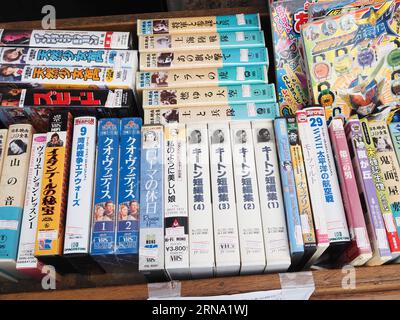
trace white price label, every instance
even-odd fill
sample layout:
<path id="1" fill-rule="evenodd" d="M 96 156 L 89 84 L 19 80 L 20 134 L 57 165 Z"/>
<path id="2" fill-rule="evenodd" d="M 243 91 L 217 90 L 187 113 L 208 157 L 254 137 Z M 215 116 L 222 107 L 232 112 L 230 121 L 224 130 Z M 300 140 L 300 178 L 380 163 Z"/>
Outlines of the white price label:
<path id="1" fill-rule="evenodd" d="M 245 36 L 244 32 L 236 32 L 236 41 L 241 42 L 245 40 Z"/>
<path id="2" fill-rule="evenodd" d="M 238 26 L 239 25 L 244 25 L 246 24 L 245 15 L 243 14 L 237 14 L 236 17 Z"/>
<path id="3" fill-rule="evenodd" d="M 242 49 L 240 49 L 240 62 L 248 62 L 249 60 L 249 52 L 248 54 L 249 50 L 246 48 Z"/>
<path id="4" fill-rule="evenodd" d="M 251 97 L 251 92 L 250 85 L 242 85 L 242 93 L 244 98 L 248 98 Z"/>
<path id="5" fill-rule="evenodd" d="M 18 221 L 14 220 L 0 220 L 0 229 L 5 230 L 11 230 L 15 231 L 18 230 L 18 225 L 19 225 Z"/>
<path id="6" fill-rule="evenodd" d="M 237 67 L 237 75 L 236 77 L 238 81 L 244 81 L 245 79 L 245 68 L 243 67 Z"/>

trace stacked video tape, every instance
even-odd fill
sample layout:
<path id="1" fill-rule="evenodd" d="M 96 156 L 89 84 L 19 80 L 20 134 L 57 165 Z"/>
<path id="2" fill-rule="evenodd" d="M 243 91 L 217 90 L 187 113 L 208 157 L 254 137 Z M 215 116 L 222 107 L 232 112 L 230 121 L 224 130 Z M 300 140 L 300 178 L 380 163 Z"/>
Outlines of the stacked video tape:
<path id="1" fill-rule="evenodd" d="M 130 49 L 130 34 L 119 32 L 44 31 L 0 30 L 0 95 L 0 119 L 7 129 L 0 129 L 0 276 L 12 280 L 43 277 L 43 267 L 50 264 L 61 274 L 134 273 L 151 281 L 178 280 L 304 270 L 344 266 L 374 266 L 400 262 L 400 113 L 398 105 L 398 45 L 381 28 L 393 25 L 393 15 L 400 7 L 399 0 L 363 5 L 319 3 L 309 4 L 303 0 L 276 1 L 271 5 L 278 94 L 268 80 L 269 61 L 259 14 L 241 14 L 225 16 L 137 20 L 140 60 L 136 61 L 136 52 Z M 349 32 L 364 30 L 365 25 L 381 33 L 382 46 L 358 44 L 365 32 L 349 38 Z M 136 97 L 142 103 L 144 118 L 134 117 L 141 112 L 131 110 Z M 344 38 L 354 45 L 336 46 Z M 372 33 L 371 44 L 378 39 Z"/>
<path id="2" fill-rule="evenodd" d="M 47 130 L 49 111 L 60 107 L 71 108 L 74 115 L 88 115 L 88 112 L 95 116 L 136 116 L 141 113 L 135 108 L 135 97 L 132 91 L 135 87 L 135 82 L 138 60 L 137 51 L 131 50 L 132 44 L 131 34 L 126 32 L 73 31 L 55 30 L 2 30 L 0 32 L 0 40 L 2 44 L 0 51 L 0 121 L 7 127 L 12 124 L 19 123 L 31 123 L 39 132 Z"/>
<path id="3" fill-rule="evenodd" d="M 268 74 L 269 61 L 263 32 L 261 27 L 259 14 L 239 14 L 224 16 L 146 20 L 138 20 L 137 31 L 139 38 L 139 70 L 136 81 L 137 92 L 142 96 L 145 124 L 164 124 L 174 122 L 189 124 L 219 120 L 223 121 L 265 119 L 274 118 L 276 114 L 276 101 L 274 85 L 268 83 Z"/>
<path id="4" fill-rule="evenodd" d="M 273 119 L 276 115 L 276 102 L 274 85 L 268 84 L 267 72 L 269 64 L 268 55 L 258 13 L 225 16 L 148 20 L 138 20 L 139 51 L 140 59 L 136 82 L 138 92 L 142 99 L 145 125 L 164 125 L 164 201 L 164 212 L 159 216 L 164 218 L 165 238 L 165 272 L 172 278 L 213 276 L 263 272 L 266 268 L 264 237 L 258 194 L 258 187 L 251 125 L 249 121 L 255 119 Z M 247 126 L 244 134 L 248 137 L 244 146 L 235 136 L 234 128 L 220 122 L 243 120 Z M 232 160 L 231 153 L 240 148 L 246 149 L 244 161 L 251 167 L 243 173 L 246 177 L 241 177 L 241 163 Z M 239 187 L 240 181 L 247 178 L 250 173 L 250 186 Z M 182 132 L 187 136 L 186 141 L 177 138 Z M 249 202 L 248 198 L 254 193 L 258 195 Z M 215 120 L 220 121 L 214 127 L 210 124 Z M 281 266 L 279 261 L 272 268 Z M 246 219 L 250 215 L 255 218 Z"/>

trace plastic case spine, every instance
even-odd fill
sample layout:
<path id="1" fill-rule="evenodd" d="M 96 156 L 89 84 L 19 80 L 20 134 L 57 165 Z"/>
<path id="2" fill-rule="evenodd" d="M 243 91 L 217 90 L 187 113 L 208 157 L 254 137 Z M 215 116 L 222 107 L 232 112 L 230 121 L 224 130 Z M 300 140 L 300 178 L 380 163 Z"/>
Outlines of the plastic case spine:
<path id="1" fill-rule="evenodd" d="M 364 218 L 360 199 L 349 150 L 343 125 L 342 119 L 333 119 L 329 127 L 329 131 L 336 163 L 343 201 L 350 233 L 351 237 L 351 244 L 344 252 L 340 260 L 344 263 L 348 263 L 355 266 L 360 266 L 365 264 L 368 260 L 372 258 L 372 252 Z"/>
<path id="2" fill-rule="evenodd" d="M 317 249 L 317 243 L 314 225 L 311 203 L 305 169 L 303 154 L 300 142 L 297 122 L 295 117 L 288 117 L 287 120 L 288 138 L 295 182 L 297 199 L 302 231 L 304 246 L 304 254 L 302 264 L 305 265 L 314 255 Z"/>
<path id="3" fill-rule="evenodd" d="M 368 121 L 368 123 L 372 140 L 375 147 L 377 160 L 378 160 L 384 185 L 387 191 L 388 200 L 391 208 L 394 219 L 397 232 L 399 235 L 400 229 L 400 169 L 394 149 L 394 146 L 391 139 L 388 127 L 385 121 Z"/>
<path id="4" fill-rule="evenodd" d="M 189 259 L 190 263 L 190 271 L 193 278 L 213 277 L 215 269 L 214 239 L 213 228 L 213 217 L 211 195 L 209 153 L 209 145 L 207 124 L 197 124 L 193 123 L 187 125 L 186 129 L 187 143 L 188 189 L 189 238 L 189 243 L 190 255 Z"/>
<path id="5" fill-rule="evenodd" d="M 144 124 L 164 124 L 174 122 L 189 124 L 194 123 L 207 123 L 215 121 L 226 121 L 249 120 L 258 120 L 273 119 L 275 118 L 278 107 L 276 103 L 248 103 L 244 104 L 238 104 L 221 106 L 205 107 L 189 107 L 165 109 L 148 109 L 144 110 Z"/>
<path id="6" fill-rule="evenodd" d="M 231 276 L 238 275 L 240 271 L 241 261 L 239 244 L 238 225 L 235 196 L 231 145 L 229 127 L 228 123 L 209 123 L 208 126 L 210 155 L 211 189 L 213 210 L 214 226 L 216 272 L 216 276 Z"/>
<path id="7" fill-rule="evenodd" d="M 256 65 L 269 66 L 268 50 L 264 47 L 259 48 L 248 48 L 226 49 L 216 49 L 208 50 L 206 49 L 194 52 L 190 51 L 173 52 L 173 51 L 161 53 L 140 53 L 140 71 L 158 71 L 184 69 L 219 68 L 233 66 L 241 66 Z"/>
<path id="8" fill-rule="evenodd" d="M 400 123 L 390 123 L 389 126 L 389 130 L 391 135 L 392 141 L 396 154 L 399 164 L 400 162 Z"/>
<path id="9" fill-rule="evenodd" d="M 0 129 L 0 174 L 2 171 L 2 169 L 6 152 L 6 146 L 8 131 L 7 129 Z"/>
<path id="10" fill-rule="evenodd" d="M 202 33 L 177 35 L 148 35 L 139 37 L 139 52 L 151 52 L 160 53 L 174 51 L 174 52 L 185 51 L 195 51 L 207 49 L 219 49 L 242 48 L 265 47 L 264 31 L 238 31 L 236 32 Z"/>
<path id="11" fill-rule="evenodd" d="M 80 49 L 44 48 L 11 47 L 0 48 L 0 64 L 23 64 L 34 65 L 57 66 L 76 66 L 95 67 L 130 68 L 137 69 L 137 51 L 131 50 Z"/>
<path id="12" fill-rule="evenodd" d="M 72 266 L 62 257 L 63 251 L 66 213 L 67 205 L 69 175 L 71 147 L 73 130 L 73 121 L 71 113 L 64 111 L 57 111 L 50 114 L 49 127 L 47 134 L 44 165 L 40 200 L 42 204 L 39 209 L 37 234 L 35 245 L 35 255 L 43 264 L 53 265 L 59 273 L 74 271 Z"/>
<path id="13" fill-rule="evenodd" d="M 76 269 L 83 273 L 91 272 L 100 270 L 98 266 L 89 255 L 90 249 L 91 228 L 93 197 L 95 174 L 95 163 L 97 120 L 95 117 L 76 117 L 74 120 L 74 125 L 69 183 L 69 190 L 65 231 L 64 250 L 63 248 L 64 255 Z"/>
<path id="14" fill-rule="evenodd" d="M 149 281 L 164 281 L 169 279 L 169 276 L 165 269 L 164 232 L 164 164 L 164 130 L 162 126 L 158 125 L 154 126 L 142 126 L 141 174 L 140 195 L 140 222 L 139 245 L 139 271 L 143 273 Z"/>
<path id="15" fill-rule="evenodd" d="M 291 263 L 285 213 L 279 169 L 278 158 L 275 142 L 273 119 L 262 121 L 254 121 L 251 123 L 253 135 L 254 150 L 259 194 L 261 215 L 262 219 L 266 262 L 265 272 L 282 272 L 287 271 Z"/>
<path id="16" fill-rule="evenodd" d="M 247 14 L 225 15 L 214 16 L 192 17 L 171 18 L 165 19 L 138 19 L 137 24 L 137 32 L 138 36 L 158 34 L 186 34 L 228 31 L 260 30 L 261 28 L 260 18 L 258 13 L 254 14 Z"/>
<path id="17" fill-rule="evenodd" d="M 164 179 L 166 180 L 166 185 L 164 189 L 165 209 L 164 221 L 165 239 L 165 267 L 172 279 L 185 279 L 190 278 L 189 255 L 190 257 L 189 238 L 188 203 L 187 200 L 187 174 L 186 143 L 186 129 L 184 124 L 171 124 L 164 127 L 165 147 L 164 159 L 165 167 Z"/>
<path id="18" fill-rule="evenodd" d="M 276 118 L 274 124 L 276 141 L 279 159 L 281 178 L 284 198 L 286 213 L 286 217 L 290 247 L 291 257 L 291 265 L 290 269 L 293 270 L 301 263 L 304 255 L 304 244 L 302 232 L 302 228 L 300 218 L 297 199 L 295 182 L 289 144 L 287 128 L 287 122 L 286 118 Z"/>
<path id="19" fill-rule="evenodd" d="M 139 195 L 140 184 L 140 164 L 141 136 L 142 118 L 122 118 L 120 125 L 120 137 L 121 141 L 120 146 L 118 195 L 118 211 L 116 241 L 116 253 L 120 266 L 128 270 L 138 264 L 139 244 L 139 225 L 140 217 L 139 213 L 140 203 Z"/>
<path id="20" fill-rule="evenodd" d="M 0 44 L 3 46 L 20 46 L 52 48 L 74 48 L 97 49 L 121 49 L 123 50 L 130 49 L 132 45 L 132 37 L 130 32 L 96 31 L 57 30 L 24 30 L 0 29 Z"/>
<path id="21" fill-rule="evenodd" d="M 328 233 L 330 242 L 330 252 L 331 256 L 335 256 L 341 254 L 346 247 L 350 242 L 350 236 L 347 224 L 342 197 L 340 191 L 337 174 L 332 151 L 329 135 L 325 118 L 323 108 L 315 107 L 317 108 L 305 108 L 311 130 L 314 138 L 314 143 L 316 147 L 320 181 L 322 183 L 323 197 L 327 218 Z"/>
<path id="22" fill-rule="evenodd" d="M 40 192 L 42 184 L 42 177 L 44 165 L 44 161 L 46 142 L 46 134 L 34 134 L 32 140 L 32 146 L 30 158 L 26 189 L 24 209 L 22 218 L 21 231 L 16 269 L 21 272 L 26 274 L 31 277 L 38 278 L 42 276 L 41 270 L 43 265 L 34 256 L 34 251 L 37 228 L 38 215 L 40 204 Z"/>
<path id="23" fill-rule="evenodd" d="M 400 240 L 397 232 L 393 213 L 390 205 L 388 193 L 384 183 L 384 179 L 382 175 L 382 172 L 380 167 L 376 149 L 373 142 L 367 119 L 364 118 L 360 120 L 363 137 L 363 141 L 365 145 L 371 169 L 371 173 L 374 183 L 378 199 L 378 201 L 385 225 L 387 237 L 389 242 L 392 258 L 395 259 L 400 256 Z"/>
<path id="24" fill-rule="evenodd" d="M 303 110 L 296 111 L 296 118 L 300 141 L 302 148 L 307 181 L 309 187 L 311 204 L 314 220 L 315 232 L 317 243 L 317 249 L 313 256 L 309 260 L 305 267 L 309 267 L 317 261 L 327 249 L 330 245 L 327 222 L 326 211 L 324 208 L 323 193 L 322 184 L 319 178 L 319 172 L 317 154 L 309 122 L 307 118 L 307 113 Z"/>
<path id="25" fill-rule="evenodd" d="M 112 272 L 119 266 L 115 256 L 116 224 L 116 213 L 119 161 L 119 151 L 120 137 L 119 132 L 120 120 L 116 118 L 105 118 L 99 120 L 97 131 L 97 154 L 95 180 L 95 188 L 92 212 L 91 243 L 90 254 L 95 261 L 107 272 Z"/>
<path id="26" fill-rule="evenodd" d="M 237 104 L 253 102 L 272 103 L 276 102 L 275 88 L 273 84 L 249 85 L 245 84 L 243 85 L 212 87 L 190 88 L 145 90 L 143 90 L 143 108 L 148 109 L 174 107 L 214 106 L 218 105 Z"/>
<path id="27" fill-rule="evenodd" d="M 373 252 L 373 257 L 365 264 L 372 266 L 381 265 L 392 259 L 390 248 L 383 218 L 380 207 L 377 193 L 372 176 L 370 162 L 367 154 L 367 150 L 363 139 L 363 135 L 360 121 L 357 119 L 350 119 L 347 123 L 345 127 L 350 154 L 352 161 L 357 183 L 358 189 L 363 210 L 368 233 Z"/>
<path id="28" fill-rule="evenodd" d="M 7 76 L 0 76 L 0 83 L 14 84 L 20 86 L 48 89 L 63 89 L 67 88 L 72 89 L 93 89 L 94 87 L 98 89 L 135 89 L 136 69 L 126 68 L 83 66 L 76 65 L 74 66 L 48 66 L 21 64 L 1 64 L 0 68 L 8 70 L 14 74 Z"/>
<path id="29" fill-rule="evenodd" d="M 213 68 L 195 69 L 169 70 L 150 72 L 137 72 L 136 79 L 137 90 L 140 91 L 146 89 L 165 88 L 210 87 L 211 85 L 220 86 L 247 84 L 264 84 L 268 83 L 268 74 L 266 66 L 236 66 L 234 67 Z"/>
<path id="30" fill-rule="evenodd" d="M 263 235 L 258 188 L 251 125 L 249 121 L 238 122 L 230 123 L 233 165 L 237 210 L 239 238 L 241 258 L 241 274 L 262 273 L 266 267 L 266 261 Z"/>
<path id="31" fill-rule="evenodd" d="M 2 239 L 2 244 L 0 247 L 0 270 L 11 277 L 20 278 L 24 278 L 23 274 L 16 270 L 17 258 L 21 227 L 22 217 L 25 199 L 27 176 L 28 174 L 33 132 L 35 131 L 32 126 L 28 124 L 14 125 L 10 126 L 6 146 L 6 152 L 0 182 L 0 239 Z"/>

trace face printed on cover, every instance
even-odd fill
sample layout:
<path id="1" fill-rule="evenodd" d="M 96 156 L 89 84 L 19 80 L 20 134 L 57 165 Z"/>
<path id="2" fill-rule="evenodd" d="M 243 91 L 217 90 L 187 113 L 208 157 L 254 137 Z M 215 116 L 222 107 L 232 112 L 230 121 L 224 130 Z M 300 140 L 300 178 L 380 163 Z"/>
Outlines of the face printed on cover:
<path id="1" fill-rule="evenodd" d="M 211 143 L 214 144 L 220 144 L 224 142 L 224 134 L 222 130 L 218 129 L 219 130 L 215 130 L 212 136 Z"/>
<path id="2" fill-rule="evenodd" d="M 193 130 L 190 135 L 189 142 L 192 144 L 199 144 L 201 141 L 201 132 L 198 130 Z"/>
<path id="3" fill-rule="evenodd" d="M 288 135 L 289 140 L 289 144 L 292 145 L 296 145 L 298 141 L 298 136 L 296 132 L 297 131 L 290 131 Z"/>
<path id="4" fill-rule="evenodd" d="M 392 149 L 390 145 L 386 140 L 385 138 L 381 137 L 373 137 L 373 139 L 374 145 L 377 151 L 380 152 L 387 151 L 391 151 Z"/>
<path id="5" fill-rule="evenodd" d="M 270 140 L 271 139 L 269 130 L 265 128 L 263 128 L 258 131 L 257 140 L 258 143 L 269 142 Z"/>
<path id="6" fill-rule="evenodd" d="M 282 165 L 284 170 L 287 171 L 291 171 L 292 169 L 292 165 L 291 161 L 284 161 L 283 165 Z"/>
<path id="7" fill-rule="evenodd" d="M 139 212 L 139 205 L 137 201 L 135 200 L 134 200 L 129 203 L 128 218 L 128 220 L 138 220 Z"/>
<path id="8" fill-rule="evenodd" d="M 8 151 L 8 155 L 20 155 L 26 152 L 27 150 L 27 144 L 23 141 L 20 139 L 15 139 L 10 142 Z"/>
<path id="9" fill-rule="evenodd" d="M 47 144 L 47 147 L 62 147 L 63 145 L 63 141 L 62 141 L 57 133 L 53 133 L 50 140 Z"/>
<path id="10" fill-rule="evenodd" d="M 153 23 L 153 33 L 156 34 L 168 33 L 169 31 L 168 24 L 167 20 L 154 20 Z"/>
<path id="11" fill-rule="evenodd" d="M 236 133 L 236 143 L 239 144 L 243 144 L 247 142 L 247 134 L 245 130 L 238 130 Z"/>

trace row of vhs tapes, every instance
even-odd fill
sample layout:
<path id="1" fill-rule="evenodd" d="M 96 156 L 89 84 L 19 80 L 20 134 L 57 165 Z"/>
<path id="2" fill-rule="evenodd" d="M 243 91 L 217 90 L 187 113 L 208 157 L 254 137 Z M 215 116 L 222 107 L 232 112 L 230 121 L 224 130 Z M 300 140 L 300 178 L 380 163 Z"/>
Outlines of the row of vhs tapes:
<path id="1" fill-rule="evenodd" d="M 7 278 L 19 279 L 27 277 L 40 277 L 43 265 L 51 265 L 60 274 L 67 272 L 96 273 L 107 271 L 123 272 L 127 269 L 131 271 L 137 269 L 137 263 L 139 224 L 140 133 L 142 121 L 140 118 L 107 118 L 98 120 L 94 117 L 88 116 L 72 118 L 71 113 L 64 111 L 54 111 L 50 117 L 48 133 L 36 133 L 30 124 L 12 124 L 8 130 L 0 130 L 0 163 L 2 167 L 0 182 L 0 235 L 4 240 L 0 252 L 0 271 Z"/>
<path id="2" fill-rule="evenodd" d="M 48 89 L 65 88 L 131 89 L 135 89 L 135 76 L 138 60 L 137 51 L 131 50 L 131 34 L 127 32 L 73 31 L 55 30 L 14 30 L 0 29 L 0 41 L 2 45 L 0 52 L 0 83 L 10 85 Z"/>
<path id="3" fill-rule="evenodd" d="M 25 275 L 38 276 L 44 264 L 51 264 L 59 272 L 134 272 L 139 270 L 151 280 L 179 279 L 307 269 L 315 265 L 380 265 L 387 262 L 396 262 L 399 255 L 399 174 L 400 128 L 398 123 L 387 124 L 381 120 L 352 119 L 344 126 L 342 120 L 336 118 L 327 128 L 323 108 L 308 108 L 297 112 L 296 117 L 246 121 L 153 125 L 141 126 L 140 118 L 105 118 L 98 121 L 93 117 L 76 117 L 73 126 L 71 114 L 67 112 L 52 112 L 48 134 L 36 134 L 30 124 L 13 125 L 7 130 L 0 130 L 0 163 L 2 167 L 0 182 L 0 234 L 5 243 L 0 252 L 0 270 L 6 278 L 21 278 Z"/>
<path id="4" fill-rule="evenodd" d="M 150 280 L 181 279 L 205 277 L 307 269 L 313 266 L 341 266 L 345 264 L 374 266 L 398 261 L 398 232 L 396 228 L 399 204 L 398 190 L 399 152 L 399 123 L 387 125 L 385 121 L 361 119 L 353 119 L 344 125 L 342 119 L 335 119 L 328 128 L 323 108 L 316 107 L 297 112 L 296 117 L 271 120 L 176 124 L 144 126 L 142 130 L 142 147 L 141 220 L 139 262 L 139 270 L 146 274 Z"/>

